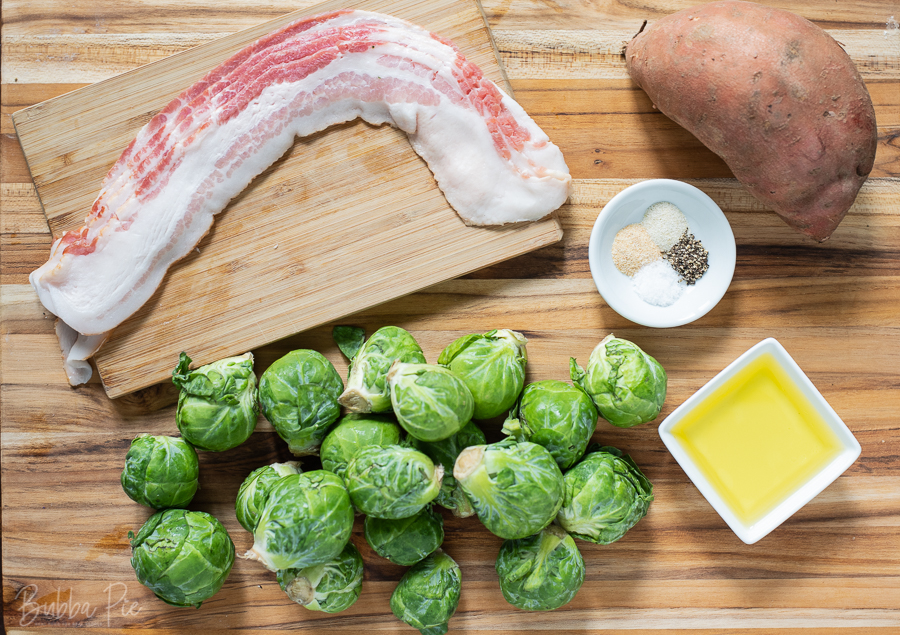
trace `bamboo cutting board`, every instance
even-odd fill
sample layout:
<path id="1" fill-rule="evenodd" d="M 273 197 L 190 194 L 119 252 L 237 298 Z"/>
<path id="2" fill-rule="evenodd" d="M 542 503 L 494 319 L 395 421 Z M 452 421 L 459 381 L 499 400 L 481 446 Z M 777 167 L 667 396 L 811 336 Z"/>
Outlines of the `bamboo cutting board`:
<path id="1" fill-rule="evenodd" d="M 500 228 L 467 228 L 445 200 L 428 169 L 398 130 L 355 122 L 299 140 L 290 151 L 232 201 L 193 253 L 172 267 L 157 293 L 135 314 L 115 330 L 94 359 L 108 396 L 115 397 L 158 383 L 169 377 L 181 351 L 187 351 L 197 365 L 240 353 L 446 280 L 558 241 L 562 233 L 555 215 L 538 223 Z M 136 133 L 163 106 L 229 56 L 265 34 L 301 16 L 348 7 L 390 13 L 449 38 L 494 81 L 509 91 L 479 5 L 471 0 L 335 0 L 304 9 L 23 110 L 12 117 L 53 236 L 81 226 L 106 173 Z"/>

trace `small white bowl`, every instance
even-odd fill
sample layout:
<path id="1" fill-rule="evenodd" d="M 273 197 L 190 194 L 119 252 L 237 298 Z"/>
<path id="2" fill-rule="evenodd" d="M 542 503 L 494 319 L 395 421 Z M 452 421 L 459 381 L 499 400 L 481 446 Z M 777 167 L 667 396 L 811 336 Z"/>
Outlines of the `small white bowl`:
<path id="1" fill-rule="evenodd" d="M 669 415 L 659 427 L 659 434 L 667 448 L 693 483 L 739 538 L 746 544 L 753 544 L 776 528 L 839 477 L 860 455 L 862 449 L 852 433 L 779 342 L 771 337 L 755 345 L 728 366 Z M 748 523 L 741 519 L 719 492 L 685 447 L 684 442 L 672 431 L 680 422 L 740 371 L 763 355 L 771 355 L 789 382 L 798 388 L 800 397 L 806 400 L 833 434 L 836 448 L 830 459 L 803 480 L 763 516 Z M 786 465 L 784 469 L 792 469 L 792 465 Z M 731 425 L 726 422 L 717 425 Z"/>
<path id="2" fill-rule="evenodd" d="M 589 265 L 596 286 L 607 304 L 623 317 L 641 325 L 660 328 L 673 327 L 689 323 L 701 317 L 711 310 L 725 294 L 731 282 L 735 267 L 736 253 L 734 236 L 726 217 L 716 203 L 700 189 L 679 181 L 666 179 L 655 179 L 638 183 L 625 189 L 612 198 L 601 211 L 594 225 L 589 242 Z M 615 236 L 625 226 L 642 221 L 645 212 L 650 205 L 663 201 L 671 202 L 679 208 L 687 219 L 689 230 L 709 252 L 709 270 L 693 285 L 687 285 L 680 298 L 668 307 L 655 306 L 646 302 L 636 294 L 631 278 L 618 270 L 613 261 L 611 251 Z"/>

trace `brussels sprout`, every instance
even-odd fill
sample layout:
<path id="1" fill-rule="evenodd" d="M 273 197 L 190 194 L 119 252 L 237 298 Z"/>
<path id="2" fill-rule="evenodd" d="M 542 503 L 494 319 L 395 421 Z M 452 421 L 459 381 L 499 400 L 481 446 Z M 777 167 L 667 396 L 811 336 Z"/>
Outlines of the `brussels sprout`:
<path id="1" fill-rule="evenodd" d="M 573 539 L 560 527 L 552 524 L 539 533 L 523 539 L 503 541 L 496 564 L 501 590 L 506 600 L 512 605 L 524 610 L 541 611 L 558 609 L 572 600 L 584 582 L 585 568 L 583 559 Z"/>
<path id="2" fill-rule="evenodd" d="M 396 519 L 380 519 L 367 516 L 364 525 L 364 534 L 368 543 L 376 553 L 396 564 L 410 566 L 418 562 L 438 548 L 443 542 L 444 534 L 442 517 L 433 511 L 429 505 L 409 518 Z"/>
<path id="3" fill-rule="evenodd" d="M 373 333 L 350 361 L 350 369 L 346 388 L 339 398 L 339 403 L 352 412 L 388 412 L 391 408 L 390 389 L 387 382 L 387 373 L 394 360 L 411 363 L 425 363 L 425 358 L 420 347 L 411 334 L 401 328 L 393 326 L 386 326 Z"/>
<path id="4" fill-rule="evenodd" d="M 302 472 L 299 462 L 292 461 L 283 463 L 276 463 L 258 468 L 252 472 L 244 481 L 239 489 L 235 505 L 236 517 L 243 528 L 252 533 L 255 528 L 272 486 L 283 477 L 292 474 L 298 474 Z"/>
<path id="5" fill-rule="evenodd" d="M 429 456 L 435 464 L 440 464 L 445 468 L 441 491 L 435 499 L 435 503 L 449 510 L 456 516 L 462 518 L 470 516 L 475 513 L 470 501 L 461 488 L 452 474 L 453 467 L 458 456 L 467 447 L 486 444 L 485 436 L 475 423 L 470 421 L 460 431 L 444 440 L 433 442 L 425 442 L 411 437 L 407 440 L 415 448 Z"/>
<path id="6" fill-rule="evenodd" d="M 179 508 L 186 507 L 191 501 L 198 488 L 199 464 L 197 454 L 193 447 L 182 438 L 142 434 L 133 440 L 126 455 L 125 466 L 121 476 L 121 483 L 125 492 L 132 500 L 154 509 Z"/>
<path id="7" fill-rule="evenodd" d="M 506 539 L 523 538 L 538 532 L 549 524 L 556 515 L 562 503 L 563 477 L 558 465 L 547 449 L 532 442 L 518 442 L 508 439 L 498 443 L 471 447 L 462 451 L 455 464 L 454 475 L 471 502 L 480 520 L 493 534 Z"/>
<path id="8" fill-rule="evenodd" d="M 256 426 L 258 411 L 256 377 L 253 370 L 253 357 L 251 353 L 236 357 L 227 358 L 201 367 L 193 371 L 188 370 L 192 359 L 182 352 L 177 366 L 173 373 L 173 382 L 180 390 L 176 414 L 176 424 L 185 440 L 201 450 L 224 451 L 238 446 L 249 438 Z"/>
<path id="9" fill-rule="evenodd" d="M 593 445 L 582 461 L 566 473 L 564 480 L 565 488 L 563 504 L 556 521 L 575 537 L 599 544 L 608 544 L 619 539 L 646 514 L 653 497 L 651 484 L 631 458 L 615 448 Z"/>
<path id="10" fill-rule="evenodd" d="M 297 457 L 316 453 L 329 428 L 340 416 L 340 407 L 336 400 L 344 388 L 339 374 L 329 360 L 315 350 L 297 349 L 275 361 L 261 376 L 259 392 L 263 415 L 273 426 L 280 437 L 288 443 L 290 452 Z"/>
<path id="11" fill-rule="evenodd" d="M 459 601 L 461 589 L 461 572 L 459 566 L 450 556 L 438 549 L 438 550 L 410 568 L 402 578 L 392 594 L 390 601 L 391 610 L 398 619 L 419 630 L 422 635 L 442 635 L 447 632 L 449 620 L 455 612 Z"/>
<path id="12" fill-rule="evenodd" d="M 130 531 L 132 554 L 131 562 L 139 582 L 147 587 L 168 604 L 181 607 L 193 606 L 198 607 L 220 589 L 230 573 L 235 558 L 235 548 L 225 528 L 216 518 L 204 512 L 170 509 L 156 513 L 147 520 L 136 536 Z"/>
<path id="13" fill-rule="evenodd" d="M 615 426 L 625 428 L 648 422 L 656 418 L 659 414 L 666 396 L 667 382 L 666 372 L 656 360 L 642 351 L 638 346 L 627 340 L 616 338 L 611 334 L 600 342 L 591 353 L 586 371 L 577 364 L 573 357 L 570 362 L 570 371 L 573 382 L 582 387 L 592 398 L 601 416 Z"/>
<path id="14" fill-rule="evenodd" d="M 591 398 L 579 387 L 557 380 L 533 382 L 524 388 L 517 411 L 518 417 L 514 416 L 515 410 L 510 413 L 510 418 L 504 423 L 503 432 L 521 441 L 530 441 L 546 447 L 563 470 L 567 469 L 583 455 L 597 424 L 598 414 Z"/>
<path id="15" fill-rule="evenodd" d="M 343 417 L 324 439 L 320 448 L 320 456 L 323 468 L 343 477 L 347 465 L 357 452 L 365 447 L 393 445 L 399 444 L 401 434 L 399 426 L 387 416 L 374 414 L 359 414 L 353 413 Z"/>
<path id="16" fill-rule="evenodd" d="M 523 388 L 527 358 L 526 346 L 527 340 L 520 333 L 506 329 L 490 331 L 482 335 L 472 334 L 457 339 L 443 350 L 438 359 L 438 364 L 448 367 L 463 380 L 474 396 L 474 419 L 488 419 L 505 413 L 512 407 Z"/>
<path id="17" fill-rule="evenodd" d="M 244 557 L 257 560 L 270 570 L 301 568 L 325 563 L 337 557 L 349 541 L 353 524 L 354 516 L 348 493 L 340 477 L 324 469 L 284 476 L 272 486 L 254 531 L 254 546 Z"/>
<path id="18" fill-rule="evenodd" d="M 370 447 L 360 450 L 347 466 L 344 477 L 353 505 L 361 512 L 369 516 L 391 519 L 405 518 L 415 514 L 436 497 L 441 487 L 443 468 L 435 465 L 428 456 L 412 448 L 397 445 L 381 447 Z"/>
<path id="19" fill-rule="evenodd" d="M 290 599 L 310 610 L 337 613 L 346 609 L 356 602 L 361 592 L 363 577 L 363 561 L 359 552 L 352 543 L 348 543 L 336 558 L 324 563 L 300 569 L 295 568 L 279 570 L 276 576 L 278 583 Z"/>
<path id="20" fill-rule="evenodd" d="M 471 420 L 474 407 L 473 396 L 463 381 L 447 368 L 438 365 L 395 362 L 388 373 L 391 403 L 399 424 L 414 438 L 424 441 L 440 441 L 456 433 Z"/>

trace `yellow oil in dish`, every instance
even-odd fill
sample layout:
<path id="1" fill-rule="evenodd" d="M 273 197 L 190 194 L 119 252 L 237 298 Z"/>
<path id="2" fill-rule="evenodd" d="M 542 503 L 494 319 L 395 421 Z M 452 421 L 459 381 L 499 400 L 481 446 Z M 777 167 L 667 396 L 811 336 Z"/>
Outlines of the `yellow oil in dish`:
<path id="1" fill-rule="evenodd" d="M 741 522 L 749 526 L 769 512 L 835 457 L 842 448 L 839 439 L 771 354 L 762 354 L 718 388 L 674 426 L 671 432 Z"/>

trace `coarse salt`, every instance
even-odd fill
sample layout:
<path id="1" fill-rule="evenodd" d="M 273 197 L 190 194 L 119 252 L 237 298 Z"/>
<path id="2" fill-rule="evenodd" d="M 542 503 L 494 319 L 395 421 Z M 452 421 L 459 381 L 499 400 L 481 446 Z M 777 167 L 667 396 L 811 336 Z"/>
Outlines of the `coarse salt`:
<path id="1" fill-rule="evenodd" d="M 672 306 L 681 296 L 685 287 L 679 283 L 679 276 L 669 263 L 664 260 L 658 260 L 650 263 L 642 267 L 632 278 L 634 290 L 639 297 L 649 304 L 661 307 Z"/>
<path id="2" fill-rule="evenodd" d="M 613 261 L 618 270 L 630 277 L 636 274 L 641 268 L 649 263 L 662 259 L 662 254 L 645 228 L 639 224 L 631 224 L 619 230 L 614 239 L 611 251 Z"/>
<path id="3" fill-rule="evenodd" d="M 684 215 L 678 207 L 670 202 L 662 201 L 653 204 L 648 207 L 640 224 L 645 228 L 660 251 L 665 252 L 675 245 L 682 236 L 688 229 L 688 224 Z"/>

